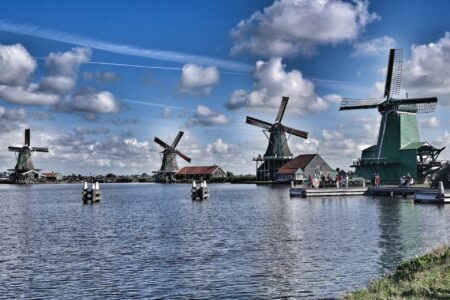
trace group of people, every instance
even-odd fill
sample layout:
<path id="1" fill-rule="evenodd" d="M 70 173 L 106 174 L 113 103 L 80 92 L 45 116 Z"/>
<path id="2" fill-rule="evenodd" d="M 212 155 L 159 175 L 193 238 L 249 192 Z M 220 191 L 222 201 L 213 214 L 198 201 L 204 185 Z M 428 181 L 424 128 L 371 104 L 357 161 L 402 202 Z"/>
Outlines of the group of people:
<path id="1" fill-rule="evenodd" d="M 402 176 L 400 179 L 400 187 L 406 187 L 413 186 L 414 184 L 414 179 L 409 173 L 406 176 Z"/>
<path id="2" fill-rule="evenodd" d="M 344 187 L 348 187 L 349 179 L 350 179 L 348 174 L 344 172 L 337 172 L 335 179 L 328 173 L 326 177 L 323 172 L 321 172 L 309 176 L 309 181 L 308 186 L 314 188 L 323 188 L 338 187 L 336 188 Z"/>

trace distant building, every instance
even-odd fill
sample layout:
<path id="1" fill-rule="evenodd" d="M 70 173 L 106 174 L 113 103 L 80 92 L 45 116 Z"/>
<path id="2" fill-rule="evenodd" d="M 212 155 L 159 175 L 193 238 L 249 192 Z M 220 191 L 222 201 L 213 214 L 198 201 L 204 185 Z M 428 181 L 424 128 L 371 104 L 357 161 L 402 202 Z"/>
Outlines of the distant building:
<path id="1" fill-rule="evenodd" d="M 176 174 L 176 178 L 179 179 L 198 179 L 203 178 L 201 179 L 207 180 L 213 178 L 219 178 L 226 177 L 226 173 L 222 168 L 217 165 L 214 165 L 210 166 L 189 166 L 181 168 Z"/>
<path id="2" fill-rule="evenodd" d="M 41 172 L 40 177 L 49 182 L 58 182 L 63 181 L 64 177 L 61 173 L 49 172 L 51 173 L 42 173 Z"/>
<path id="3" fill-rule="evenodd" d="M 277 181 L 284 182 L 293 180 L 298 181 L 302 181 L 308 179 L 310 175 L 315 176 L 313 175 L 323 173 L 325 176 L 329 174 L 334 178 L 336 173 L 336 171 L 331 168 L 319 154 L 304 154 L 296 157 L 279 168 L 276 174 Z"/>

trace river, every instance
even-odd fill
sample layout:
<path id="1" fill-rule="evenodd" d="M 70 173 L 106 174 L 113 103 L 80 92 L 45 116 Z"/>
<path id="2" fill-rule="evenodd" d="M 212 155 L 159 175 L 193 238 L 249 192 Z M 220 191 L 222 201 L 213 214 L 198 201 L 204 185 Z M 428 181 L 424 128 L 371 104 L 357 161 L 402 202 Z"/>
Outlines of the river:
<path id="1" fill-rule="evenodd" d="M 379 197 L 290 198 L 287 186 L 269 186 L 218 184 L 210 184 L 210 199 L 203 201 L 191 201 L 189 185 L 135 184 L 101 184 L 103 196 L 101 203 L 92 205 L 82 205 L 80 184 L 60 184 L 26 186 L 0 185 L 0 298 L 118 299 L 138 297 L 149 299 L 168 299 L 185 298 L 208 299 L 277 298 L 281 297 L 306 298 L 337 297 L 348 291 L 364 286 L 368 280 L 394 267 L 404 260 L 423 253 L 431 248 L 450 240 L 450 205 L 418 205 L 410 199 Z"/>

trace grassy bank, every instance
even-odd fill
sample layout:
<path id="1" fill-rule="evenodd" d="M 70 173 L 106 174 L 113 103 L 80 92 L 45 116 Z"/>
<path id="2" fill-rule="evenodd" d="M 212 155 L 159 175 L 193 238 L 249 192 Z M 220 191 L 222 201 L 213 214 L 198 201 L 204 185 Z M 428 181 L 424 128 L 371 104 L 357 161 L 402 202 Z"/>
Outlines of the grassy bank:
<path id="1" fill-rule="evenodd" d="M 426 255 L 415 258 L 400 265 L 393 272 L 373 281 L 369 283 L 367 288 L 362 289 L 344 296 L 344 299 L 450 299 L 450 246 L 444 246 Z"/>

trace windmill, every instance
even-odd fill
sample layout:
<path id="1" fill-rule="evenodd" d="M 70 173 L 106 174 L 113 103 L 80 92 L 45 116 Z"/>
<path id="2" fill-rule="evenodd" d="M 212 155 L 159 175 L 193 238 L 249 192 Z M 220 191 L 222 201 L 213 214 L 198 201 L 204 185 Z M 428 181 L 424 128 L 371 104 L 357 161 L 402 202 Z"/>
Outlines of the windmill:
<path id="1" fill-rule="evenodd" d="M 264 157 L 259 156 L 253 160 L 257 162 L 257 167 L 256 172 L 258 181 L 272 181 L 276 180 L 275 176 L 277 171 L 282 165 L 291 160 L 293 156 L 290 150 L 287 142 L 290 136 L 293 135 L 307 139 L 308 133 L 281 124 L 282 119 L 285 112 L 289 97 L 282 97 L 281 103 L 274 124 L 247 116 L 246 123 L 262 128 L 264 133 L 269 141 Z M 286 134 L 290 134 L 288 138 Z"/>
<path id="2" fill-rule="evenodd" d="M 31 147 L 30 140 L 30 129 L 25 129 L 25 138 L 23 146 L 9 146 L 8 149 L 9 151 L 17 153 L 16 158 L 16 164 L 14 169 L 9 171 L 13 171 L 10 176 L 10 181 L 14 183 L 30 183 L 36 179 L 40 170 L 35 168 L 33 163 L 31 157 L 35 152 L 49 152 L 48 148 L 38 147 Z"/>
<path id="3" fill-rule="evenodd" d="M 376 107 L 381 115 L 381 120 L 376 144 L 363 150 L 361 158 L 353 164 L 357 175 L 368 179 L 373 177 L 374 173 L 379 173 L 384 183 L 397 183 L 400 177 L 409 174 L 420 181 L 424 180 L 427 169 L 434 165 L 439 154 L 444 148 L 438 149 L 425 142 L 420 141 L 416 113 L 429 113 L 434 111 L 438 100 L 436 97 L 416 98 L 393 98 L 399 94 L 402 75 L 402 49 L 390 49 L 387 72 L 383 98 L 366 100 L 359 100 L 344 98 L 341 103 L 340 110 L 371 109 Z"/>
<path id="4" fill-rule="evenodd" d="M 177 155 L 185 160 L 190 163 L 192 159 L 176 149 L 179 142 L 184 133 L 183 131 L 179 131 L 179 132 L 173 141 L 171 145 L 169 145 L 157 137 L 153 140 L 158 144 L 165 149 L 161 152 L 162 154 L 162 164 L 160 170 L 152 172 L 156 174 L 156 176 L 158 181 L 169 182 L 173 182 L 175 179 L 175 175 L 178 170 L 178 167 L 176 157 Z"/>

